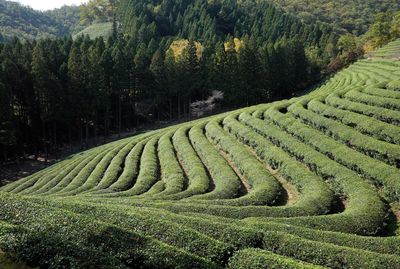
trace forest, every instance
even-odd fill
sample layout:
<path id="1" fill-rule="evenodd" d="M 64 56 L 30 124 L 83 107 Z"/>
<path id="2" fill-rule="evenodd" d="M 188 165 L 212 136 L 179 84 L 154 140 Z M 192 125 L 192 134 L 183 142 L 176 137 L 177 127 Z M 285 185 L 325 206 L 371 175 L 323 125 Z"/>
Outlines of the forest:
<path id="1" fill-rule="evenodd" d="M 267 4 L 256 4 L 250 1 L 245 5 L 235 5 L 231 3 L 209 4 L 206 0 L 179 2 L 160 1 L 161 6 L 144 6 L 138 1 L 126 4 L 133 8 L 126 9 L 121 2 L 118 23 L 114 23 L 114 34 L 107 40 L 82 37 L 73 40 L 69 38 L 50 38 L 23 42 L 17 39 L 8 44 L 0 45 L 2 113 L 1 151 L 3 160 L 10 158 L 10 153 L 21 156 L 27 152 L 41 153 L 45 154 L 73 141 L 81 141 L 82 147 L 87 147 L 88 139 L 101 135 L 106 136 L 111 132 L 119 133 L 148 121 L 190 118 L 190 103 L 196 101 L 206 99 L 214 89 L 223 92 L 224 98 L 221 108 L 226 109 L 268 101 L 277 98 L 289 97 L 296 91 L 304 89 L 317 79 L 320 67 L 306 56 L 310 49 L 325 56 L 327 62 L 334 51 L 330 52 L 328 43 L 335 42 L 335 35 L 329 29 L 316 25 L 306 26 L 294 17 L 290 16 Z M 180 53 L 174 53 L 171 45 L 183 39 L 187 40 Z M 198 55 L 194 40 L 201 44 L 202 54 Z M 241 49 L 235 45 L 233 36 L 240 38 Z M 127 10 L 139 13 L 128 17 Z"/>
<path id="2" fill-rule="evenodd" d="M 80 19 L 80 8 L 76 6 L 64 6 L 58 9 L 42 12 L 33 9 L 12 1 L 0 0 L 0 43 L 9 42 L 15 37 L 17 37 L 23 40 L 36 38 L 59 37 L 72 34 L 78 26 Z"/>
<path id="3" fill-rule="evenodd" d="M 374 15 L 383 12 L 394 12 L 398 10 L 400 3 L 396 0 L 361 0 L 352 1 L 344 0 L 337 0 L 333 1 L 325 0 L 315 0 L 311 1 L 307 0 L 271 0 L 271 2 L 281 7 L 288 12 L 296 15 L 302 19 L 305 23 L 310 23 L 318 21 L 329 25 L 342 34 L 349 33 L 357 35 L 363 34 L 367 31 L 374 20 Z"/>
<path id="4" fill-rule="evenodd" d="M 212 106 L 217 108 L 211 113 L 290 97 L 304 90 L 362 55 L 363 44 L 372 40 L 391 39 L 395 38 L 399 16 L 384 16 L 385 20 L 377 20 L 374 27 L 381 30 L 371 33 L 361 42 L 357 36 L 340 36 L 330 27 L 319 23 L 305 24 L 299 19 L 266 2 L 251 1 L 237 2 L 232 0 L 218 1 L 136 1 L 124 0 L 118 3 L 112 1 L 101 9 L 91 3 L 81 8 L 81 24 L 112 21 L 112 35 L 108 38 L 91 39 L 87 36 L 23 40 L 16 38 L 11 42 L 0 44 L 0 154 L 2 162 L 30 154 L 47 158 L 49 154 L 57 156 L 59 150 L 70 149 L 71 144 L 78 142 L 80 149 L 95 145 L 111 135 L 139 129 L 155 123 L 188 120 L 194 117 L 191 108 L 196 101 L 207 100 L 215 91 L 224 97 Z M 58 10 L 58 17 L 65 16 L 65 12 Z"/>

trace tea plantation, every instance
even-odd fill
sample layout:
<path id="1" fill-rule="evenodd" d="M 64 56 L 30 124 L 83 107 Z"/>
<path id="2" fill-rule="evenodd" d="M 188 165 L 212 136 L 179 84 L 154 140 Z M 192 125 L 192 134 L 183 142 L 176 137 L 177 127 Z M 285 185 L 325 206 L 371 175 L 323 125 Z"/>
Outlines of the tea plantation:
<path id="1" fill-rule="evenodd" d="M 400 120 L 400 39 L 379 50 L 369 58 L 357 62 L 328 80 L 324 85 L 305 96 L 247 108 L 146 133 L 104 145 L 72 156 L 44 170 L 0 188 L 0 250 L 15 260 L 20 260 L 33 267 L 52 268 L 400 268 Z"/>

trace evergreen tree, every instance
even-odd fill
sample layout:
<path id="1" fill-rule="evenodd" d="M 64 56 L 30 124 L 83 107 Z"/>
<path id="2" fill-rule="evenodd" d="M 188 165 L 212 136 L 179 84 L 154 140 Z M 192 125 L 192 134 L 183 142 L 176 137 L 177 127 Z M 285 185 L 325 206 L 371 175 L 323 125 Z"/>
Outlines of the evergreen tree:
<path id="1" fill-rule="evenodd" d="M 224 66 L 224 70 L 226 81 L 225 79 L 224 88 L 225 101 L 228 106 L 236 107 L 244 100 L 243 92 L 240 87 L 241 87 L 240 74 L 238 59 L 238 54 L 235 48 L 233 41 L 228 41 L 226 51 L 226 63 Z"/>
<path id="2" fill-rule="evenodd" d="M 11 94 L 4 84 L 0 83 L 0 150 L 3 154 L 2 159 L 6 162 L 8 159 L 8 153 L 11 148 L 16 144 L 16 129 L 14 123 L 15 122 L 13 109 L 12 106 L 13 103 Z"/>
<path id="3" fill-rule="evenodd" d="M 166 82 L 166 76 L 165 72 L 164 59 L 162 54 L 160 50 L 157 50 L 154 54 L 151 61 L 150 68 L 154 81 L 152 93 L 156 100 L 156 104 L 158 104 L 157 114 L 157 118 L 159 119 L 165 104 L 168 104 L 168 91 L 165 86 Z"/>
<path id="4" fill-rule="evenodd" d="M 83 127 L 85 114 L 85 110 L 84 108 L 85 104 L 84 95 L 82 91 L 84 88 L 84 80 L 82 64 L 81 59 L 81 53 L 79 43 L 74 43 L 71 49 L 68 60 L 68 74 L 71 94 L 71 98 L 73 101 L 71 108 L 74 114 L 73 116 L 77 121 L 79 128 L 79 139 L 82 145 L 83 137 Z"/>
<path id="5" fill-rule="evenodd" d="M 32 57 L 32 72 L 34 88 L 36 97 L 38 102 L 42 128 L 42 129 L 43 147 L 45 151 L 46 160 L 48 157 L 48 146 L 49 142 L 48 131 L 48 124 L 52 117 L 53 112 L 54 102 L 55 96 L 53 96 L 54 92 L 52 90 L 52 83 L 56 83 L 51 71 L 48 65 L 46 55 L 49 53 L 45 49 L 47 41 L 39 41 L 36 45 L 33 50 Z"/>
<path id="6" fill-rule="evenodd" d="M 173 107 L 175 102 L 176 103 L 177 111 L 177 116 L 179 119 L 180 115 L 180 103 L 179 86 L 178 81 L 179 83 L 178 75 L 179 75 L 177 66 L 174 54 L 172 50 L 168 50 L 166 53 L 164 64 L 166 76 L 166 84 L 165 86 L 168 91 L 169 103 L 169 117 L 171 121 L 174 116 Z"/>
<path id="7" fill-rule="evenodd" d="M 180 72 L 180 79 L 181 83 L 180 88 L 182 92 L 181 93 L 184 99 L 184 113 L 188 113 L 188 112 L 192 98 L 199 98 L 202 92 L 202 88 L 201 73 L 199 61 L 197 54 L 197 50 L 196 45 L 194 41 L 190 40 L 187 45 L 183 50 L 182 54 L 179 60 Z"/>
<path id="8" fill-rule="evenodd" d="M 112 52 L 113 68 L 113 73 L 111 85 L 112 91 L 115 101 L 117 114 L 116 119 L 116 124 L 119 136 L 121 135 L 122 121 L 122 103 L 121 105 L 122 99 L 122 89 L 123 85 L 122 83 L 125 79 L 124 75 L 126 71 L 126 64 L 124 55 L 120 48 L 117 44 Z"/>
<path id="9" fill-rule="evenodd" d="M 261 86 L 262 74 L 261 63 L 259 60 L 260 58 L 256 49 L 254 41 L 246 37 L 243 41 L 244 44 L 239 51 L 238 58 L 239 69 L 240 75 L 242 94 L 243 100 L 246 100 L 246 105 L 254 104 L 257 99 L 265 100 L 262 94 Z"/>

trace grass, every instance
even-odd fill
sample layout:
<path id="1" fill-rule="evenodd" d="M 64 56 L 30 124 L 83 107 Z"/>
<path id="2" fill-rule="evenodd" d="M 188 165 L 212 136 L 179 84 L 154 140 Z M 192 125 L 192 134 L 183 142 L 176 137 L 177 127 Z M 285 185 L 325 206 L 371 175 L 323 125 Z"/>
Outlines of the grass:
<path id="1" fill-rule="evenodd" d="M 112 22 L 105 22 L 103 23 L 96 23 L 89 26 L 73 36 L 74 39 L 82 35 L 89 35 L 90 39 L 95 39 L 99 37 L 104 37 L 102 38 L 107 39 L 112 33 Z"/>

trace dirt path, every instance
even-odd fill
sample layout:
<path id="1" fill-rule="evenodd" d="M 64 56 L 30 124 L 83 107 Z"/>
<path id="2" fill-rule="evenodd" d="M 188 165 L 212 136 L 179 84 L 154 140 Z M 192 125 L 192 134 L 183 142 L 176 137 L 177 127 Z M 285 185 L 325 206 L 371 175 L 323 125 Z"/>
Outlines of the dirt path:
<path id="1" fill-rule="evenodd" d="M 253 153 L 253 154 L 264 166 L 276 180 L 280 183 L 282 187 L 285 192 L 283 195 L 283 201 L 281 201 L 282 205 L 290 205 L 294 203 L 298 200 L 300 194 L 299 193 L 296 187 L 288 181 L 279 173 L 279 169 L 274 169 L 257 155 L 255 151 L 250 146 L 246 145 L 245 146 L 249 151 Z"/>
<path id="2" fill-rule="evenodd" d="M 241 181 L 243 189 L 244 190 L 243 193 L 240 193 L 243 195 L 251 191 L 251 187 L 244 175 L 243 175 L 239 169 L 227 153 L 220 147 L 216 145 L 209 140 L 210 142 L 214 147 L 220 154 L 228 163 L 229 165 L 234 171 L 237 175 Z"/>
<path id="3" fill-rule="evenodd" d="M 284 191 L 282 195 L 280 205 L 290 205 L 294 203 L 299 198 L 299 193 L 294 185 L 290 184 L 282 175 L 280 175 L 278 170 L 275 170 L 257 156 L 257 155 L 251 147 L 244 145 L 257 159 L 257 160 L 261 162 L 268 171 L 281 185 Z M 211 141 L 209 142 L 216 148 L 229 164 L 242 181 L 243 185 L 248 193 L 251 189 L 251 188 L 245 177 L 244 177 L 235 164 L 225 152 Z"/>

